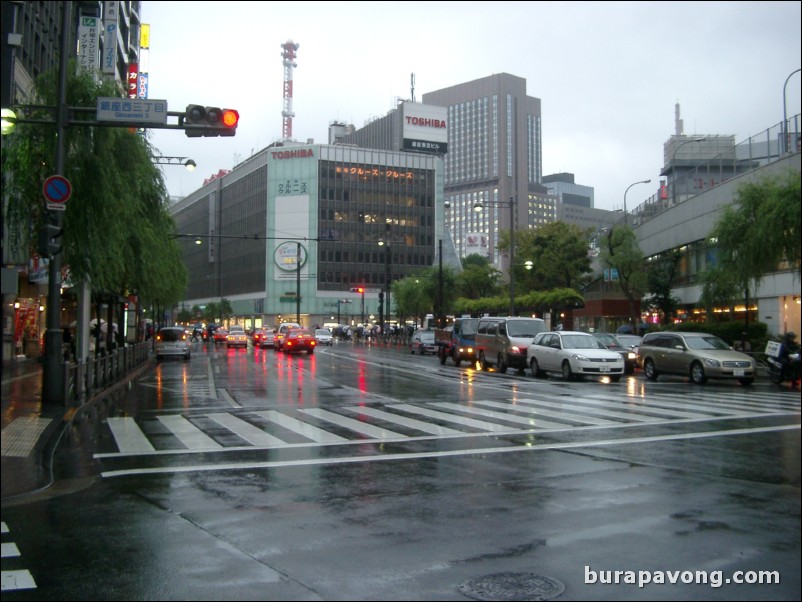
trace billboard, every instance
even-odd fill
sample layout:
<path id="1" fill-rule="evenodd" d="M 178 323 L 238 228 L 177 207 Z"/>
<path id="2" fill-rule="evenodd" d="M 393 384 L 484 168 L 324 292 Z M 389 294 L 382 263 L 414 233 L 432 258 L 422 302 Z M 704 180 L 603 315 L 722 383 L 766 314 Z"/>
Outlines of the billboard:
<path id="1" fill-rule="evenodd" d="M 424 152 L 436 154 L 446 154 L 448 145 L 447 107 L 443 107 L 409 102 L 404 102 L 401 109 L 403 150 L 407 151 Z"/>
<path id="2" fill-rule="evenodd" d="M 474 232 L 466 234 L 466 242 L 465 249 L 466 255 L 475 254 L 479 254 L 485 256 L 488 254 L 488 242 L 486 234 Z"/>

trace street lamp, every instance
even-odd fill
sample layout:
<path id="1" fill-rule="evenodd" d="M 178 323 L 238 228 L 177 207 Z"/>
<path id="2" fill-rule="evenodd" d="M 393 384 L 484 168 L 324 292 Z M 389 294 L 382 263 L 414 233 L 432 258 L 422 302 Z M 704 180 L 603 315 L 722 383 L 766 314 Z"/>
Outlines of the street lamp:
<path id="1" fill-rule="evenodd" d="M 515 316 L 515 288 L 513 267 L 514 263 L 515 239 L 514 240 L 515 226 L 515 208 L 516 202 L 514 197 L 510 197 L 509 201 L 489 201 L 485 203 L 490 206 L 509 207 L 510 211 L 510 235 L 509 276 L 510 316 Z M 479 212 L 483 211 L 484 207 L 483 203 L 478 202 L 473 206 L 474 211 Z"/>
<path id="2" fill-rule="evenodd" d="M 195 161 L 188 157 L 176 156 L 159 156 L 152 159 L 153 164 L 178 165 L 184 165 L 189 172 L 193 172 L 197 165 Z"/>
<path id="3" fill-rule="evenodd" d="M 625 190 L 623 212 L 624 210 L 624 226 L 627 227 L 627 208 L 626 199 L 628 190 L 634 186 L 638 184 L 643 184 L 650 183 L 652 179 L 649 179 L 637 182 L 632 184 Z"/>
<path id="4" fill-rule="evenodd" d="M 783 88 L 783 121 L 782 125 L 783 147 L 783 154 L 788 153 L 788 134 L 786 104 L 786 87 L 789 80 L 794 74 L 799 73 L 802 69 L 797 69 L 790 74 L 789 74 L 785 81 Z"/>
<path id="5" fill-rule="evenodd" d="M 675 148 L 672 157 L 672 170 L 673 174 L 672 191 L 672 204 L 676 206 L 677 200 L 677 184 L 678 176 L 677 178 L 676 156 L 679 149 L 684 145 L 697 142 L 702 142 L 709 139 L 706 135 L 705 137 L 692 139 L 684 141 Z"/>
<path id="6" fill-rule="evenodd" d="M 381 330 L 384 332 L 385 320 L 385 316 L 387 317 L 387 321 L 389 322 L 390 310 L 390 270 L 391 252 L 389 238 L 386 241 L 381 238 L 378 242 L 379 246 L 384 247 L 385 263 L 385 282 L 381 296 L 383 292 L 383 298 L 381 299 L 379 317 Z"/>

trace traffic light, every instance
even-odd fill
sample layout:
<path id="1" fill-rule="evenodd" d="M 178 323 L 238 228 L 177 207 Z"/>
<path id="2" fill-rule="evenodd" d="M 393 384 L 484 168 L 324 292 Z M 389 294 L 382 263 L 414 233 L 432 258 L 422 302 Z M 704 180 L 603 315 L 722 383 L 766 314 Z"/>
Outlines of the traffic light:
<path id="1" fill-rule="evenodd" d="M 42 225 L 39 234 L 39 239 L 38 250 L 41 257 L 49 257 L 61 253 L 62 249 L 60 237 L 63 235 L 63 229 L 51 223 L 46 223 Z"/>
<path id="2" fill-rule="evenodd" d="M 194 137 L 235 136 L 239 119 L 239 112 L 232 109 L 194 105 L 188 105 L 183 118 L 186 137 Z"/>
<path id="3" fill-rule="evenodd" d="M 350 290 L 350 292 L 360 293 L 360 294 L 364 293 L 364 288 L 362 287 L 352 287 Z"/>

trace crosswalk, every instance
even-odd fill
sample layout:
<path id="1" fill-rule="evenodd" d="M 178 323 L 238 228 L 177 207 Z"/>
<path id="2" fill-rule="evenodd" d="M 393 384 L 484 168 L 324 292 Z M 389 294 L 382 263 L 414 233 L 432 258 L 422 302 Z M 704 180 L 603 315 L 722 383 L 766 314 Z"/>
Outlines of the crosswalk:
<path id="1" fill-rule="evenodd" d="M 337 406 L 329 409 L 304 407 L 278 410 L 233 409 L 228 412 L 204 411 L 165 413 L 145 418 L 109 417 L 108 424 L 115 448 L 94 455 L 99 460 L 140 455 L 208 453 L 220 451 L 404 441 L 588 429 L 601 431 L 624 426 L 653 425 L 675 422 L 692 422 L 800 413 L 799 394 L 706 392 L 702 399 L 691 399 L 673 394 L 653 392 L 641 397 L 621 392 L 588 392 L 563 396 L 527 391 L 510 400 L 488 399 L 464 403 L 440 401 L 427 403 L 399 402 Z"/>
<path id="2" fill-rule="evenodd" d="M 2 588 L 2 592 L 9 592 L 19 590 L 35 589 L 37 586 L 29 570 L 24 568 L 24 564 L 19 550 L 15 542 L 10 541 L 11 537 L 9 529 L 6 523 L 2 522 L 0 525 L 0 531 L 2 531 L 2 543 L 0 547 L 2 554 L 2 560 L 3 566 L 1 578 Z"/>

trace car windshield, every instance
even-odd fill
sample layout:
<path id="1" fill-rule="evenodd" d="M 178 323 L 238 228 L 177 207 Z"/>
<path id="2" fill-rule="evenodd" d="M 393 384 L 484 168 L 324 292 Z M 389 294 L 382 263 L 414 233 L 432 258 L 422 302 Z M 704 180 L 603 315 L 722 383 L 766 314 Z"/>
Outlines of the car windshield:
<path id="1" fill-rule="evenodd" d="M 610 334 L 604 333 L 598 333 L 594 334 L 595 339 L 596 338 L 606 346 L 620 346 L 619 342 L 615 336 Z"/>
<path id="2" fill-rule="evenodd" d="M 507 320 L 507 332 L 509 336 L 514 337 L 525 338 L 529 337 L 532 338 L 536 335 L 546 330 L 545 324 L 542 322 L 531 320 Z"/>
<path id="3" fill-rule="evenodd" d="M 470 336 L 474 336 L 477 332 L 478 326 L 478 318 L 474 319 L 464 319 L 460 321 L 460 331 L 462 336 L 466 338 Z"/>
<path id="4" fill-rule="evenodd" d="M 184 334 L 183 329 L 173 328 L 167 329 L 162 329 L 159 334 L 162 341 L 167 342 L 174 342 L 180 340 Z"/>
<path id="5" fill-rule="evenodd" d="M 327 329 L 317 329 L 315 332 L 316 335 L 331 336 L 331 331 Z"/>
<path id="6" fill-rule="evenodd" d="M 592 336 L 574 335 L 566 335 L 561 337 L 564 349 L 593 349 L 606 348 Z"/>
<path id="7" fill-rule="evenodd" d="M 714 336 L 698 336 L 694 337 L 687 337 L 686 342 L 689 349 L 696 350 L 729 350 L 730 346 L 726 342 L 719 338 Z"/>
<path id="8" fill-rule="evenodd" d="M 230 333 L 235 334 L 243 333 L 244 331 L 245 330 L 241 327 L 237 326 L 232 326 L 229 331 Z"/>
<path id="9" fill-rule="evenodd" d="M 426 342 L 434 342 L 434 332 L 432 331 L 421 331 L 420 333 L 420 337 L 421 341 Z"/>
<path id="10" fill-rule="evenodd" d="M 621 344 L 625 346 L 636 346 L 640 345 L 641 341 L 641 337 L 633 335 L 616 335 Z"/>

